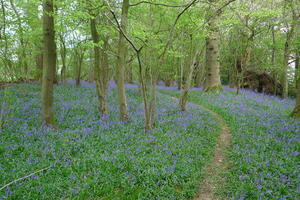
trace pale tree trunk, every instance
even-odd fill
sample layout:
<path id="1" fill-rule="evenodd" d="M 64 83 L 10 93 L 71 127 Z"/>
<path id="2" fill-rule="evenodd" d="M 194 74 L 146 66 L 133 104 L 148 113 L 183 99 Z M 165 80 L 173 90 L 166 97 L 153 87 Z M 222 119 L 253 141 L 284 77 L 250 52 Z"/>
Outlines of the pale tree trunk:
<path id="1" fill-rule="evenodd" d="M 219 42 L 219 33 L 217 25 L 218 23 L 218 16 L 211 16 L 212 18 L 210 19 L 209 26 L 209 34 L 206 39 L 206 77 L 204 86 L 204 90 L 207 91 L 218 91 L 222 90 L 222 87 L 220 77 L 220 73 Z"/>
<path id="2" fill-rule="evenodd" d="M 101 73 L 100 66 L 100 58 L 101 60 L 100 53 L 100 49 L 99 47 L 95 45 L 94 48 L 94 71 L 95 75 L 96 87 L 98 97 L 99 105 L 99 110 L 102 117 L 104 117 L 108 115 L 108 109 L 106 103 L 106 92 L 104 89 L 108 86 L 105 86 L 105 82 L 103 82 L 103 77 L 104 79 L 106 75 Z M 95 17 L 91 19 L 90 22 L 92 37 L 94 44 L 98 44 L 99 42 L 99 35 L 96 28 L 96 19 Z"/>
<path id="3" fill-rule="evenodd" d="M 180 111 L 184 111 L 186 110 L 186 106 L 188 95 L 189 90 L 191 85 L 193 72 L 195 67 L 196 61 L 199 54 L 199 50 L 196 50 L 195 56 L 194 57 L 188 69 L 187 68 L 186 80 L 183 86 L 180 97 L 179 102 Z"/>
<path id="4" fill-rule="evenodd" d="M 43 27 L 44 45 L 43 68 L 42 92 L 42 119 L 47 125 L 54 126 L 53 102 L 53 86 L 54 74 L 56 63 L 56 49 L 55 38 L 54 21 L 53 12 L 54 14 L 53 4 L 53 0 L 43 0 Z"/>
<path id="5" fill-rule="evenodd" d="M 119 35 L 118 54 L 116 70 L 117 69 L 116 79 L 118 88 L 118 95 L 119 105 L 120 117 L 122 121 L 127 121 L 129 118 L 125 89 L 125 73 L 127 48 L 126 45 L 126 40 L 122 34 L 121 32 Z M 122 11 L 121 25 L 120 26 L 123 31 L 125 35 L 127 32 L 128 11 L 129 7 L 129 0 L 123 0 Z"/>

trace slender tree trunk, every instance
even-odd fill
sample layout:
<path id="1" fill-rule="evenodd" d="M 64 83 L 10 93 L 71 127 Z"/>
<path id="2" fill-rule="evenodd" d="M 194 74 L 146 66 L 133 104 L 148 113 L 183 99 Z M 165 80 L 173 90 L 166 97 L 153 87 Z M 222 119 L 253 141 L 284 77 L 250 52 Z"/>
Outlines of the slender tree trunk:
<path id="1" fill-rule="evenodd" d="M 288 38 L 290 37 L 287 37 L 285 44 L 284 53 L 283 66 L 283 70 L 281 82 L 283 91 L 282 92 L 282 98 L 288 98 L 288 69 L 289 65 L 288 67 L 289 59 L 289 40 Z"/>
<path id="2" fill-rule="evenodd" d="M 61 77 L 61 81 L 64 85 L 66 82 L 66 55 L 67 51 L 66 48 L 65 41 L 62 35 L 60 33 L 59 39 L 60 37 L 60 45 L 61 43 L 60 49 L 60 53 L 62 62 Z"/>
<path id="3" fill-rule="evenodd" d="M 106 75 L 105 74 L 101 74 L 100 67 L 100 49 L 99 47 L 95 45 L 94 48 L 94 71 L 95 75 L 96 87 L 98 97 L 99 105 L 99 110 L 102 117 L 104 117 L 108 115 L 108 111 L 106 103 L 106 91 L 103 89 L 107 87 L 103 81 L 103 77 L 104 79 Z M 96 19 L 95 17 L 91 19 L 90 22 L 92 37 L 94 44 L 98 44 L 99 42 L 99 35 L 96 28 Z"/>
<path id="4" fill-rule="evenodd" d="M 220 73 L 219 42 L 219 34 L 217 25 L 218 23 L 218 16 L 212 16 L 212 18 L 209 23 L 209 30 L 210 32 L 206 39 L 206 77 L 204 86 L 204 90 L 207 91 L 217 91 L 222 90 L 222 87 L 220 77 Z"/>
<path id="5" fill-rule="evenodd" d="M 79 47 L 76 47 L 79 49 L 75 49 L 76 61 L 75 60 L 76 64 L 76 73 L 75 78 L 76 86 L 78 87 L 80 86 L 81 78 L 82 65 L 84 56 L 85 54 L 85 49 L 81 49 L 80 45 Z"/>
<path id="6" fill-rule="evenodd" d="M 77 58 L 76 63 L 76 75 L 75 80 L 77 88 L 78 87 L 80 86 L 81 78 L 81 72 L 82 64 L 82 60 L 79 56 L 79 58 Z"/>
<path id="7" fill-rule="evenodd" d="M 53 4 L 53 0 L 43 0 L 43 27 L 44 45 L 43 68 L 42 92 L 42 119 L 47 125 L 54 126 L 53 102 L 53 86 L 54 74 L 56 63 L 56 50 L 55 37 L 54 22 L 53 11 L 54 13 Z"/>
<path id="8" fill-rule="evenodd" d="M 179 103 L 180 111 L 184 111 L 186 110 L 186 106 L 188 95 L 189 90 L 191 85 L 193 72 L 195 67 L 196 61 L 197 58 L 199 54 L 199 50 L 196 50 L 195 56 L 194 57 L 190 65 L 190 66 L 187 71 L 186 79 L 185 83 L 181 92 Z"/>
<path id="9" fill-rule="evenodd" d="M 121 32 L 119 35 L 118 54 L 116 70 L 117 69 L 117 77 L 118 95 L 119 105 L 120 117 L 122 121 L 127 121 L 129 118 L 125 89 L 125 79 L 124 81 L 125 75 L 126 56 L 127 52 L 126 41 Z M 129 6 L 129 0 L 123 0 L 122 11 L 121 28 L 126 35 L 127 31 L 128 12 Z"/>

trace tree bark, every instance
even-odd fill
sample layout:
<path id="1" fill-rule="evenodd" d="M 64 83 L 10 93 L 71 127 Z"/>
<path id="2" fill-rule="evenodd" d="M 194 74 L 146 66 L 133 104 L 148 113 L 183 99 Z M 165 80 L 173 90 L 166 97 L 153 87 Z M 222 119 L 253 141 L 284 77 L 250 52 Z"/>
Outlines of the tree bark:
<path id="1" fill-rule="evenodd" d="M 75 48 L 75 52 L 76 58 L 75 57 L 76 69 L 76 73 L 75 78 L 76 86 L 79 87 L 80 85 L 81 77 L 82 65 L 85 52 L 85 49 L 81 49 L 81 47 L 79 46 Z M 78 45 L 80 45 L 79 43 Z"/>
<path id="2" fill-rule="evenodd" d="M 56 47 L 55 38 L 54 19 L 53 15 L 52 15 L 54 11 L 53 6 L 53 0 L 43 0 L 43 29 L 44 45 L 43 68 L 42 92 L 42 119 L 47 125 L 54 126 L 53 102 L 53 84 L 56 62 Z"/>
<path id="3" fill-rule="evenodd" d="M 64 85 L 66 82 L 66 57 L 67 51 L 64 38 L 63 39 L 63 35 L 60 34 L 59 36 L 60 40 L 60 45 L 61 43 L 60 50 L 60 54 L 62 62 L 61 77 L 60 76 L 61 80 L 61 81 Z"/>
<path id="4" fill-rule="evenodd" d="M 206 77 L 204 86 L 204 90 L 207 91 L 217 91 L 222 90 L 222 87 L 220 77 L 220 71 L 219 50 L 219 34 L 217 25 L 218 21 L 218 16 L 212 16 L 212 19 L 210 19 L 209 26 L 209 30 L 210 32 L 206 39 Z"/>
<path id="5" fill-rule="evenodd" d="M 121 32 L 119 35 L 118 54 L 116 70 L 117 68 L 117 77 L 118 95 L 119 105 L 120 117 L 122 121 L 127 121 L 129 118 L 126 95 L 125 90 L 125 72 L 126 62 L 125 64 L 126 59 L 127 49 L 126 44 L 126 40 Z M 127 24 L 128 18 L 129 0 L 123 0 L 122 11 L 121 25 L 120 25 L 125 35 L 127 32 Z"/>
<path id="6" fill-rule="evenodd" d="M 196 61 L 197 58 L 199 54 L 199 50 L 196 50 L 196 52 L 192 61 L 187 71 L 187 75 L 185 83 L 181 92 L 179 103 L 180 111 L 184 111 L 186 110 L 186 106 L 188 95 L 189 90 L 191 85 L 193 72 L 195 67 Z"/>
<path id="7" fill-rule="evenodd" d="M 96 46 L 99 44 L 99 35 L 96 28 L 96 19 L 94 15 L 94 18 L 90 19 L 90 23 L 92 38 L 95 46 L 94 47 L 94 71 L 95 75 L 96 87 L 98 97 L 99 105 L 99 110 L 102 118 L 108 115 L 108 109 L 106 103 L 106 91 L 107 85 L 105 81 L 104 81 L 107 75 L 101 73 L 100 66 L 100 47 Z"/>

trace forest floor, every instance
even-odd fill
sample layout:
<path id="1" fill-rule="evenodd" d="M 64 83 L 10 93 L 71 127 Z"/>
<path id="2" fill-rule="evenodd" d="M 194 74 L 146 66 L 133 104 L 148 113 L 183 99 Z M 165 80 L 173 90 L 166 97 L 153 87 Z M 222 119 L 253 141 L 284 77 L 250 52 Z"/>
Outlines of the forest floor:
<path id="1" fill-rule="evenodd" d="M 107 100 L 110 112 L 108 118 L 99 119 L 97 111 L 97 99 L 94 84 L 85 84 L 78 88 L 70 84 L 63 86 L 55 86 L 54 109 L 58 130 L 53 130 L 41 126 L 40 115 L 40 84 L 24 84 L 10 86 L 0 92 L 0 99 L 5 99 L 6 105 L 1 109 L 8 114 L 4 125 L 0 132 L 0 188 L 6 184 L 37 171 L 46 168 L 47 170 L 30 176 L 14 183 L 0 191 L 0 199 L 126 199 L 192 199 L 197 192 L 200 178 L 204 175 L 204 167 L 211 159 L 220 131 L 219 124 L 210 113 L 194 105 L 189 105 L 187 112 L 179 112 L 177 107 L 178 102 L 167 95 L 158 95 L 156 122 L 154 129 L 145 133 L 144 129 L 142 100 L 136 86 L 131 85 L 126 90 L 131 119 L 129 123 L 119 122 L 117 92 L 111 84 Z"/>
<path id="2" fill-rule="evenodd" d="M 193 199 L 200 190 L 199 198 L 224 199 L 297 199 L 299 192 L 299 182 L 300 122 L 288 117 L 294 105 L 294 99 L 282 100 L 278 98 L 242 90 L 240 95 L 236 95 L 229 87 L 219 94 L 207 93 L 199 89 L 192 89 L 189 96 L 189 101 L 186 112 L 178 112 L 178 100 L 173 98 L 179 96 L 179 92 L 174 88 L 159 87 L 155 128 L 146 134 L 143 129 L 143 103 L 136 85 L 127 85 L 126 91 L 130 113 L 130 123 L 119 122 L 117 92 L 114 85 L 110 84 L 107 101 L 109 105 L 109 118 L 100 119 L 97 110 L 97 99 L 94 84 L 83 83 L 81 87 L 76 87 L 72 84 L 55 86 L 54 109 L 58 130 L 52 130 L 40 125 L 40 92 L 41 88 L 39 84 L 24 84 L 8 86 L 5 90 L 0 90 L 0 99 L 4 99 L 1 104 L 2 122 L 0 133 L 0 188 L 6 184 L 21 177 L 27 176 L 27 178 L 16 182 L 0 190 L 0 199 L 120 199 L 124 200 L 141 199 Z M 47 169 L 41 172 L 29 175 L 42 169 Z"/>

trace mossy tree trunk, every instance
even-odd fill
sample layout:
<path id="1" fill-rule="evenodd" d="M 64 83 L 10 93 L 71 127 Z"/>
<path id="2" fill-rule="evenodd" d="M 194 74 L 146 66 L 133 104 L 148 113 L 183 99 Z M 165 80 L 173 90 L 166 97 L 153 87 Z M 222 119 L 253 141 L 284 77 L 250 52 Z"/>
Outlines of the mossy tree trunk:
<path id="1" fill-rule="evenodd" d="M 56 62 L 56 50 L 55 35 L 54 22 L 53 11 L 54 13 L 53 4 L 53 0 L 43 0 L 43 29 L 44 45 L 43 68 L 42 92 L 42 119 L 47 125 L 54 126 L 53 102 L 53 84 Z"/>
<path id="2" fill-rule="evenodd" d="M 116 78 L 118 90 L 118 94 L 119 106 L 120 117 L 122 121 L 127 121 L 129 118 L 125 88 L 125 73 L 126 61 L 127 49 L 126 40 L 121 32 L 119 34 L 118 52 L 117 65 L 116 67 L 117 71 Z M 123 0 L 122 11 L 121 25 L 120 25 L 125 35 L 127 32 L 127 24 L 128 18 L 129 0 Z"/>
<path id="3" fill-rule="evenodd" d="M 91 19 L 90 20 L 90 24 L 92 37 L 94 44 L 94 71 L 95 75 L 96 87 L 99 104 L 99 109 L 101 117 L 104 117 L 108 115 L 108 109 L 106 103 L 106 94 L 107 82 L 105 81 L 107 76 L 106 74 L 101 73 L 100 65 L 100 61 L 101 57 L 100 52 L 99 41 L 100 41 L 98 32 L 96 26 L 96 16 L 95 16 Z"/>

